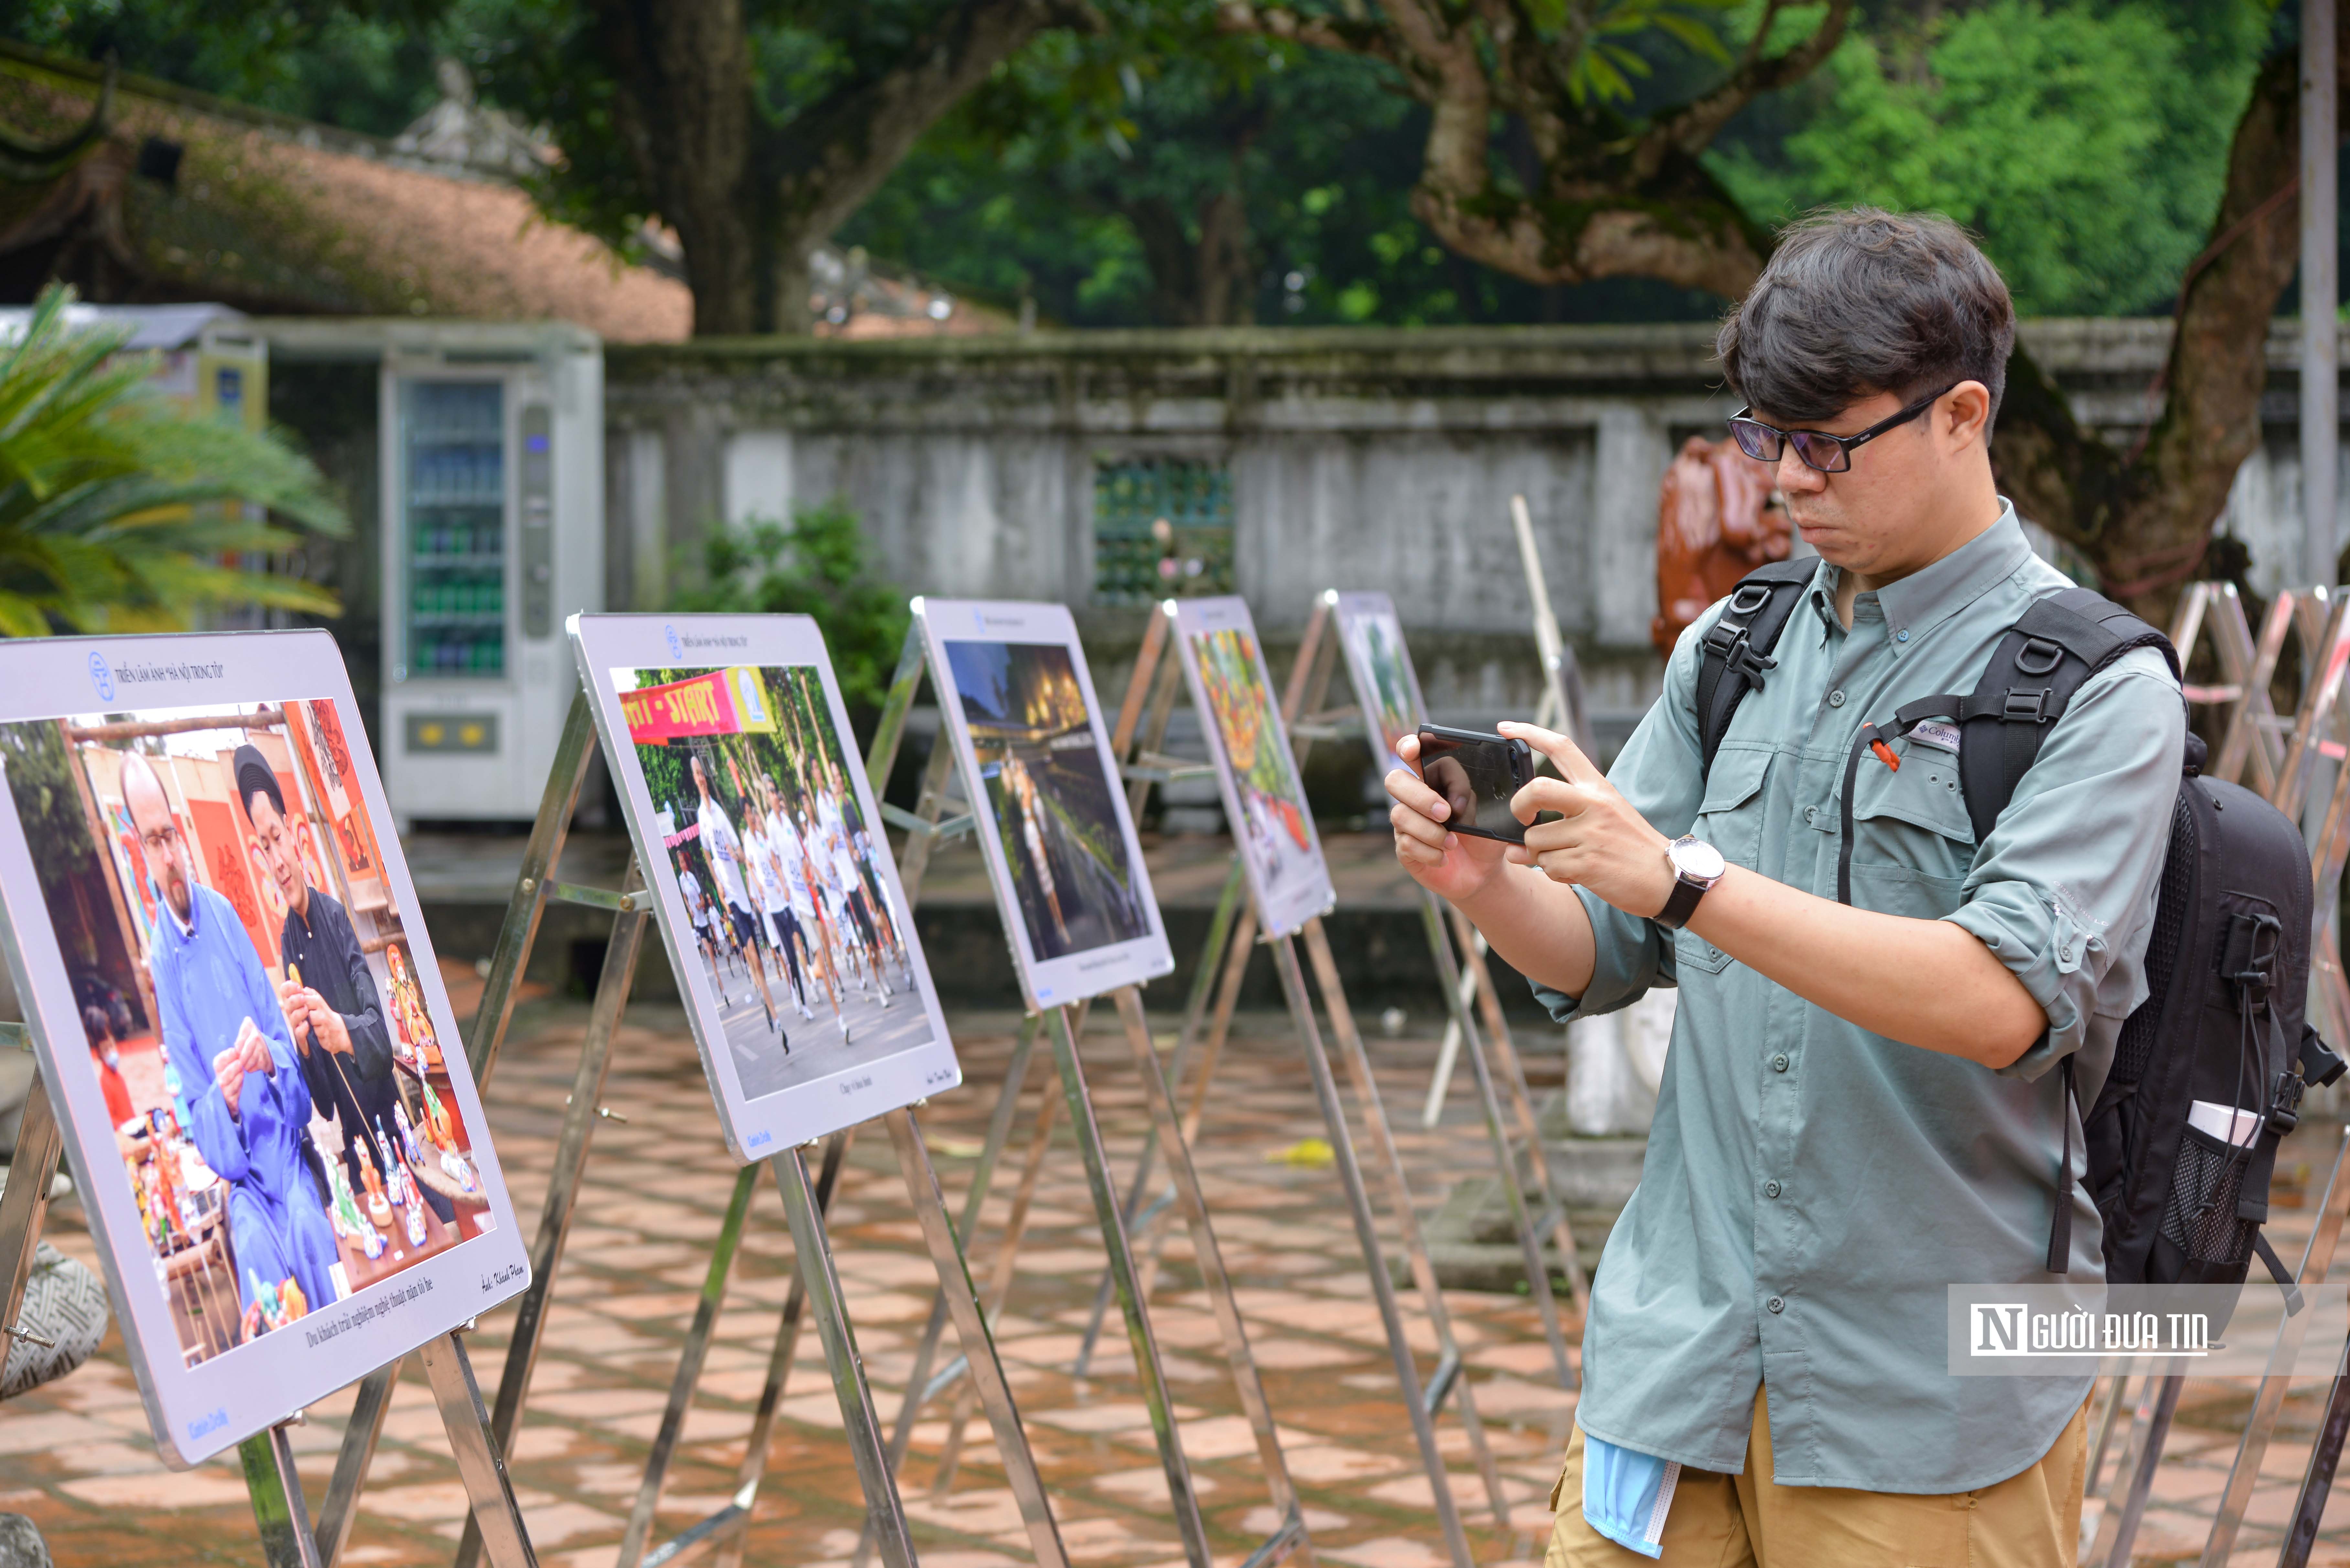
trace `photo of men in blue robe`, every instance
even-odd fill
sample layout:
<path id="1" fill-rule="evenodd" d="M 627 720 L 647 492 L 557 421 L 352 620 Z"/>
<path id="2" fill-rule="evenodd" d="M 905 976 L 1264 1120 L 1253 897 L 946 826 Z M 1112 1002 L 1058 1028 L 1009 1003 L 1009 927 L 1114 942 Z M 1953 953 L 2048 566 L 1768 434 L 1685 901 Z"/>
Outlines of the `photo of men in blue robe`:
<path id="1" fill-rule="evenodd" d="M 275 990 L 248 934 L 227 899 L 197 882 L 161 783 L 144 755 L 129 753 L 120 774 L 123 797 L 153 882 L 163 897 L 154 922 L 150 961 L 162 1034 L 174 1060 L 210 1069 L 210 1080 L 189 1083 L 190 1134 L 206 1164 L 230 1187 L 226 1204 L 239 1289 L 247 1310 L 255 1305 L 255 1283 L 273 1291 L 292 1279 L 314 1308 L 337 1300 L 331 1270 L 338 1258 L 336 1241 L 303 1151 L 314 1105 Z"/>

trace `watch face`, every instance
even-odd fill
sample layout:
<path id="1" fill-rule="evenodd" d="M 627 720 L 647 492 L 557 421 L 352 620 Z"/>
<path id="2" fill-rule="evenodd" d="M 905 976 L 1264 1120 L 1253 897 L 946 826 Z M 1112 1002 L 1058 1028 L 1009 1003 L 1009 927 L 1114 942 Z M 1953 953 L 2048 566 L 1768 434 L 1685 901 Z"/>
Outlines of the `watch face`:
<path id="1" fill-rule="evenodd" d="M 1726 870 L 1726 862 L 1718 849 L 1708 842 L 1691 839 L 1675 842 L 1669 848 L 1669 855 L 1675 870 L 1684 877 L 1707 884 L 1719 878 Z"/>

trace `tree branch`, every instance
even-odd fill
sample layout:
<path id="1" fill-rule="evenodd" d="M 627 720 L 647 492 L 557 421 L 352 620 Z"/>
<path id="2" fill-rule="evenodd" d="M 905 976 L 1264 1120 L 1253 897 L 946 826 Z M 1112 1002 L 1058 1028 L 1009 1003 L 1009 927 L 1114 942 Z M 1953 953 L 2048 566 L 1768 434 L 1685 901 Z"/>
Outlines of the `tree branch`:
<path id="1" fill-rule="evenodd" d="M 1799 82 L 1814 71 L 1842 41 L 1854 0 L 1832 0 L 1819 26 L 1803 43 L 1772 57 L 1762 53 L 1781 0 L 1772 0 L 1739 65 L 1713 88 L 1677 109 L 1664 110 L 1653 117 L 1635 161 L 1646 171 L 1660 165 L 1667 147 L 1693 158 L 1705 150 L 1726 123 L 1757 96 Z"/>

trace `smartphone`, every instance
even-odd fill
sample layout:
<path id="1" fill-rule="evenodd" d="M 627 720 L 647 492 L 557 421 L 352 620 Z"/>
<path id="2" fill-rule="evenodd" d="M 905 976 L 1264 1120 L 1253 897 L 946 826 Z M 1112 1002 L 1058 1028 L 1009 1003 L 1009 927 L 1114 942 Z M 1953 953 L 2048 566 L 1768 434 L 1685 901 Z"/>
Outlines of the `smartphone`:
<path id="1" fill-rule="evenodd" d="M 1525 741 L 1424 723 L 1418 731 L 1419 777 L 1451 803 L 1451 815 L 1447 826 L 1456 832 L 1515 844 L 1523 844 L 1527 827 L 1512 814 L 1511 802 L 1519 790 L 1537 775 L 1534 753 Z M 1542 819 L 1555 819 L 1555 813 L 1542 813 Z"/>

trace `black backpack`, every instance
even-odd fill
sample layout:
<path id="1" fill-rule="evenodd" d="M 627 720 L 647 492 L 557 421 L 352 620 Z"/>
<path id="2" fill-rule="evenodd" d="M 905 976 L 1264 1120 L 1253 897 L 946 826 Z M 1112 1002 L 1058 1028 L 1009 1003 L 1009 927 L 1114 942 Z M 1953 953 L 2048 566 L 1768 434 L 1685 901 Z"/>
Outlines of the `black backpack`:
<path id="1" fill-rule="evenodd" d="M 2299 1309 L 2291 1273 L 2261 1233 L 2278 1141 L 2293 1127 L 2305 1086 L 2333 1083 L 2346 1067 L 2304 1021 L 2313 931 L 2310 858 L 2299 826 L 2249 789 L 2199 776 L 2206 747 L 2190 732 L 2145 962 L 2149 995 L 2123 1024 L 2109 1076 L 2084 1117 L 2089 1192 L 2103 1220 L 2106 1279 L 2116 1283 L 2241 1283 L 2256 1251 Z M 2161 632 L 2091 590 L 2071 587 L 2033 602 L 2002 639 L 1972 693 L 1924 698 L 1902 705 L 1888 722 L 1863 724 L 1844 768 L 1838 901 L 1849 904 L 1855 779 L 1863 755 L 1931 718 L 1960 725 L 1960 784 L 1978 843 L 1985 839 L 2074 693 L 2095 672 L 2134 648 L 2158 647 L 2177 676 L 2179 659 Z M 1743 579 L 1702 641 L 1695 701 L 1706 771 L 1746 691 L 1763 686 L 1778 637 L 1817 569 L 1809 560 L 1768 564 Z M 2071 1118 L 2067 1116 L 2046 1269 L 2063 1275 L 2070 1258 Z M 2249 1145 L 2189 1125 L 2197 1100 L 2235 1109 L 2259 1118 Z M 2072 1056 L 2059 1069 L 2068 1099 L 2079 1110 Z"/>

